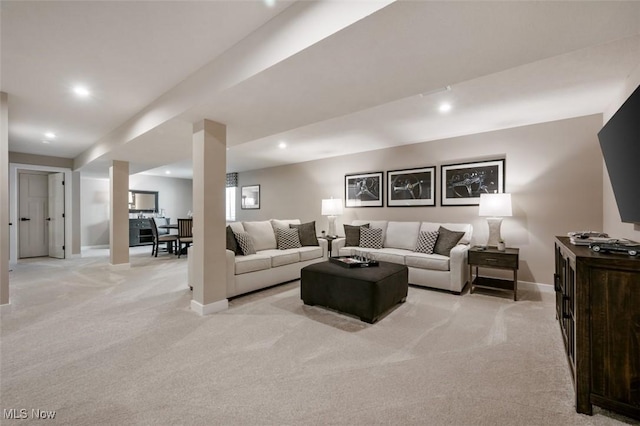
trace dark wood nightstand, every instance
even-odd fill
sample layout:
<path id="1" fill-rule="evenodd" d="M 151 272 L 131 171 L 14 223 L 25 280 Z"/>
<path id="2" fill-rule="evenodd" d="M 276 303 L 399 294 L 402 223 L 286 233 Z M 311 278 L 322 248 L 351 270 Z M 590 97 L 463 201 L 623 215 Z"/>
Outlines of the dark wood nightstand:
<path id="1" fill-rule="evenodd" d="M 484 248 L 476 246 L 468 249 L 468 260 L 470 276 L 470 293 L 473 293 L 474 286 L 484 287 L 489 288 L 506 291 L 513 291 L 514 301 L 517 301 L 517 274 L 519 263 L 519 248 L 506 248 L 503 252 L 494 247 L 488 247 Z M 478 276 L 478 267 L 500 269 L 507 269 L 513 271 L 513 281 Z M 473 269 L 474 265 L 476 270 L 475 279 L 473 277 Z"/>

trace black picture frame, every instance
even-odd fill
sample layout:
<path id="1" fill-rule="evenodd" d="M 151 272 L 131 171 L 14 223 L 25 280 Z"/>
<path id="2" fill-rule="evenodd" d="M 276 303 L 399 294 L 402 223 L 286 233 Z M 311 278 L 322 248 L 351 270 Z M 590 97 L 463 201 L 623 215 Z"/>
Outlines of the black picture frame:
<path id="1" fill-rule="evenodd" d="M 505 189 L 505 159 L 490 160 L 446 165 L 441 165 L 441 206 L 470 206 L 479 205 L 480 197 L 480 193 L 504 193 Z"/>
<path id="2" fill-rule="evenodd" d="M 362 173 L 345 175 L 345 207 L 384 207 L 383 177 L 384 173 L 380 171 L 378 172 Z"/>
<path id="3" fill-rule="evenodd" d="M 154 191 L 138 190 L 130 189 L 128 194 L 129 202 L 129 213 L 155 213 L 159 212 L 159 191 Z"/>
<path id="4" fill-rule="evenodd" d="M 387 207 L 405 207 L 436 206 L 436 166 L 424 167 L 400 170 L 387 171 Z"/>
<path id="5" fill-rule="evenodd" d="M 246 186 L 241 186 L 241 209 L 245 210 L 254 209 L 260 209 L 260 185 L 250 185 Z"/>

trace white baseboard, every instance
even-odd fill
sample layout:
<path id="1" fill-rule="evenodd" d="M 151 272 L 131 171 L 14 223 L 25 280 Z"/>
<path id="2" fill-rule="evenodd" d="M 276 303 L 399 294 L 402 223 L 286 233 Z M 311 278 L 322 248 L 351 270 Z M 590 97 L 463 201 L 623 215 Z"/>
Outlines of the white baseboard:
<path id="1" fill-rule="evenodd" d="M 130 269 L 131 265 L 130 263 L 124 263 L 120 264 L 111 264 L 109 265 L 111 270 L 126 270 Z"/>
<path id="2" fill-rule="evenodd" d="M 87 249 L 87 250 L 94 249 L 109 249 L 111 245 L 107 244 L 105 245 L 95 245 L 81 246 L 81 251 Z"/>
<path id="3" fill-rule="evenodd" d="M 529 291 L 537 291 L 541 293 L 554 293 L 555 291 L 553 285 L 533 282 L 523 281 L 518 280 L 518 289 Z"/>
<path id="4" fill-rule="evenodd" d="M 195 300 L 191 300 L 191 309 L 197 313 L 202 316 L 224 311 L 228 309 L 228 299 L 224 299 L 205 305 L 203 305 Z"/>

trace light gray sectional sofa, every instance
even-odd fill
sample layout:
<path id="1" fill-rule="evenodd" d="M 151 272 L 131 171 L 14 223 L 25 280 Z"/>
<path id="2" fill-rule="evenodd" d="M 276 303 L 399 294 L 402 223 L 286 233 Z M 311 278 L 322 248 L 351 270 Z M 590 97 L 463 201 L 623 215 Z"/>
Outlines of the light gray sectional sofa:
<path id="1" fill-rule="evenodd" d="M 467 260 L 467 254 L 472 236 L 473 229 L 471 224 L 422 222 L 378 221 L 356 220 L 350 225 L 359 226 L 369 224 L 369 227 L 382 229 L 382 248 L 365 248 L 357 246 L 345 246 L 346 238 L 338 238 L 332 242 L 332 254 L 343 256 L 364 253 L 372 259 L 406 265 L 408 267 L 410 284 L 445 290 L 457 294 L 461 293 L 469 279 Z M 429 232 L 438 231 L 441 226 L 450 231 L 459 231 L 465 233 L 460 240 L 450 251 L 449 255 L 420 253 L 415 251 L 420 232 Z"/>
<path id="2" fill-rule="evenodd" d="M 235 222 L 228 224 L 234 232 L 245 232 L 249 234 L 253 242 L 257 254 L 239 255 L 230 250 L 226 250 L 227 272 L 227 297 L 232 297 L 253 291 L 300 278 L 300 269 L 308 265 L 326 260 L 327 256 L 327 241 L 323 239 L 317 239 L 318 245 L 282 250 L 278 249 L 275 228 L 280 227 L 288 228 L 290 224 L 301 224 L 301 220 L 279 220 L 273 219 L 268 221 Z"/>

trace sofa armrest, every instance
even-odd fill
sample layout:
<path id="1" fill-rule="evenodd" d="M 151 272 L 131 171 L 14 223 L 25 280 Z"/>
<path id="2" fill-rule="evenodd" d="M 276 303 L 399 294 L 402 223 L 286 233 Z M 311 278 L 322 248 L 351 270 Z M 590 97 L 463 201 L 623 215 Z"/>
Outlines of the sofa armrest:
<path id="1" fill-rule="evenodd" d="M 338 256 L 339 254 L 340 249 L 345 247 L 346 242 L 346 238 L 344 237 L 338 237 L 332 241 L 332 253 L 334 256 Z"/>
<path id="2" fill-rule="evenodd" d="M 230 250 L 226 250 L 226 278 L 227 298 L 229 294 L 234 294 L 235 288 L 235 253 Z"/>
<path id="3" fill-rule="evenodd" d="M 470 246 L 467 244 L 458 244 L 450 251 L 450 277 L 451 289 L 455 291 L 462 291 L 468 280 L 468 273 L 469 271 L 467 261 L 468 251 Z"/>
<path id="4" fill-rule="evenodd" d="M 328 249 L 328 242 L 327 240 L 322 238 L 318 238 L 318 243 L 319 245 L 322 249 L 322 258 L 327 257 Z"/>

